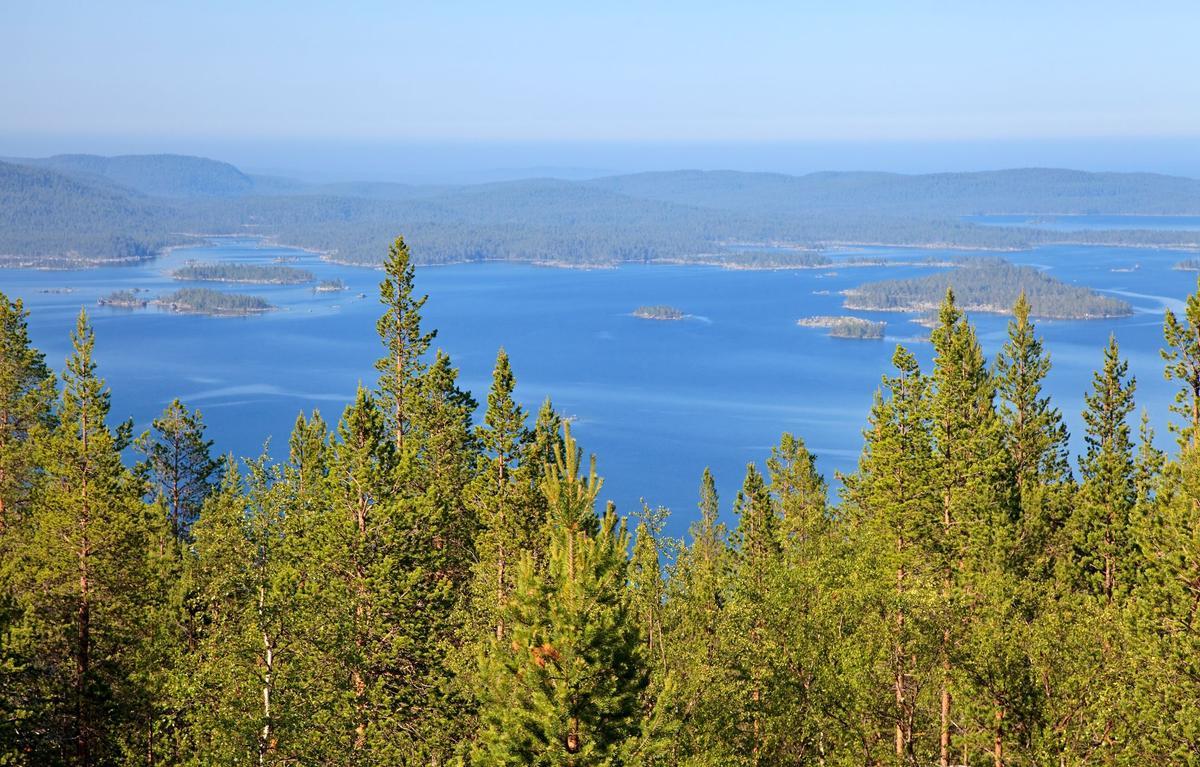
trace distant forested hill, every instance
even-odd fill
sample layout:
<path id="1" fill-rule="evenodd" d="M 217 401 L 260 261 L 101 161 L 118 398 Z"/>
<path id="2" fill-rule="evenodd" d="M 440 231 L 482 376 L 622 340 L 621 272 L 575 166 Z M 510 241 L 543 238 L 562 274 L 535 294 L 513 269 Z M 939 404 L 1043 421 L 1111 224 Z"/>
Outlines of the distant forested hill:
<path id="1" fill-rule="evenodd" d="M 1121 244 L 1197 244 L 1200 233 L 1161 231 L 1055 232 L 1015 227 L 991 227 L 964 221 L 964 215 L 986 213 L 1200 214 L 1200 180 L 1148 174 L 1102 174 L 1040 169 L 913 176 L 879 173 L 819 173 L 796 177 L 777 174 L 686 171 L 638 174 L 581 181 L 538 179 L 463 186 L 419 186 L 385 183 L 310 184 L 285 178 L 248 176 L 225 162 L 170 155 L 113 157 L 65 155 L 0 164 L 0 253 L 24 264 L 142 258 L 169 244 L 188 241 L 188 233 L 253 233 L 324 252 L 344 262 L 374 265 L 396 233 L 403 231 L 421 261 L 528 260 L 582 263 L 671 260 L 724 252 L 740 243 L 784 243 L 811 247 L 859 243 L 1009 249 L 1063 241 Z"/>
<path id="2" fill-rule="evenodd" d="M 173 239 L 168 233 L 169 209 L 157 202 L 109 186 L 89 183 L 43 169 L 0 163 L 0 264 L 54 266 L 68 258 L 79 263 L 148 258 Z"/>
<path id="3" fill-rule="evenodd" d="M 984 172 L 913 175 L 867 172 L 826 172 L 797 176 L 761 173 L 682 171 L 637 174 L 596 179 L 587 184 L 635 197 L 730 210 L 779 213 L 849 212 L 869 210 L 879 214 L 925 215 L 934 217 L 979 214 L 1130 214 L 1194 214 L 1200 211 L 1200 180 L 1154 174 L 1102 173 L 1036 168 Z"/>
<path id="4" fill-rule="evenodd" d="M 204 158 L 178 155 L 133 155 L 109 157 L 80 154 L 54 156 L 42 159 L 19 159 L 12 162 L 39 167 L 90 180 L 102 179 L 145 195 L 172 198 L 211 197 L 233 197 L 245 195 L 254 191 L 254 181 L 231 164 Z"/>

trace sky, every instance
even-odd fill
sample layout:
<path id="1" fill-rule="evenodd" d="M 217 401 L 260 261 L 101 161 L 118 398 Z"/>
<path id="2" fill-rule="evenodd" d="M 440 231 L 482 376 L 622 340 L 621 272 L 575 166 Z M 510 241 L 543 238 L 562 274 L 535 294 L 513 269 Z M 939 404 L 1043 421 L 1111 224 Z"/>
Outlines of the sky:
<path id="1" fill-rule="evenodd" d="M 786 172 L 827 163 L 854 166 L 857 152 L 883 169 L 1007 161 L 1073 159 L 1076 166 L 1113 164 L 1112 147 L 1124 147 L 1153 170 L 1200 167 L 1200 2 L 954 1 L 729 2 L 421 2 L 173 2 L 0 0 L 0 154 L 37 154 L 64 151 L 223 151 L 231 161 L 257 158 L 259 170 L 291 169 L 307 155 L 314 175 L 390 146 L 398 168 L 414 158 L 452 164 L 457 152 L 483 153 L 473 167 L 505 168 L 505 147 L 520 147 L 511 162 L 606 171 L 653 164 L 664 153 L 694 167 L 721 161 L 748 169 L 777 165 Z"/>

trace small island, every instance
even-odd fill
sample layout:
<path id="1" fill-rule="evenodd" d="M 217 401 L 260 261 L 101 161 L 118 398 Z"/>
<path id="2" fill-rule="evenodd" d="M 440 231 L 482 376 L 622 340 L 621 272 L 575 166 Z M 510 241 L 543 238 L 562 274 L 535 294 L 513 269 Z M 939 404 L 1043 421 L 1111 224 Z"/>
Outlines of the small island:
<path id="1" fill-rule="evenodd" d="M 1200 258 L 1191 258 L 1178 262 L 1172 267 L 1174 270 L 1185 271 L 1200 271 Z"/>
<path id="2" fill-rule="evenodd" d="M 840 338 L 866 340 L 880 340 L 884 338 L 884 332 L 886 328 L 886 322 L 870 320 L 852 316 L 813 316 L 797 320 L 797 325 L 802 327 L 825 328 L 829 330 L 828 336 L 835 338 Z"/>
<path id="3" fill-rule="evenodd" d="M 140 297 L 135 290 L 117 290 L 97 300 L 98 305 L 116 308 L 135 309 L 147 307 L 148 301 Z"/>
<path id="4" fill-rule="evenodd" d="M 964 310 L 987 313 L 1008 314 L 1020 294 L 1024 292 L 1030 304 L 1032 315 L 1039 318 L 1073 320 L 1103 319 L 1130 316 L 1133 308 L 1125 301 L 1098 293 L 1086 287 L 1065 283 L 1033 267 L 1014 265 L 1002 259 L 981 257 L 963 261 L 958 268 L 918 278 L 872 282 L 844 292 L 844 308 L 855 310 L 924 313 L 935 311 L 944 299 L 947 289 L 953 289 L 959 307 Z"/>
<path id="5" fill-rule="evenodd" d="M 653 305 L 651 306 L 640 306 L 633 311 L 633 316 L 642 319 L 666 321 L 676 321 L 686 319 L 687 315 L 681 309 L 666 305 Z"/>
<path id="6" fill-rule="evenodd" d="M 230 262 L 197 262 L 187 264 L 172 273 L 171 278 L 182 281 L 192 281 L 284 285 L 295 285 L 308 283 L 314 281 L 314 275 L 306 270 L 288 266 L 234 263 Z"/>
<path id="7" fill-rule="evenodd" d="M 313 287 L 313 292 L 317 293 L 340 292 L 348 289 L 344 281 L 337 279 L 331 280 L 323 280 Z"/>
<path id="8" fill-rule="evenodd" d="M 276 308 L 263 298 L 256 296 L 224 292 L 203 288 L 187 288 L 159 298 L 152 302 L 157 306 L 172 312 L 202 314 L 221 316 L 243 316 L 267 312 Z"/>

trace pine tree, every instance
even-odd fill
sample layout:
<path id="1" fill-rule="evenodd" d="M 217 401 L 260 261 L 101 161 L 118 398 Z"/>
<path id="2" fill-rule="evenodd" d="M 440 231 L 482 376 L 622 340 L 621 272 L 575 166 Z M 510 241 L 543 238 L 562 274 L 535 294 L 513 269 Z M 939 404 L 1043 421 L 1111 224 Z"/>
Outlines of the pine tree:
<path id="1" fill-rule="evenodd" d="M 318 491 L 328 471 L 329 449 L 329 433 L 328 428 L 319 411 L 314 409 L 308 419 L 302 411 L 298 416 L 289 439 L 289 461 L 299 495 L 306 496 Z"/>
<path id="2" fill-rule="evenodd" d="M 1081 488 L 1070 526 L 1074 555 L 1072 570 L 1078 588 L 1111 604 L 1131 584 L 1127 582 L 1129 562 L 1129 521 L 1137 496 L 1134 451 L 1127 417 L 1133 412 L 1136 381 L 1128 377 L 1128 363 L 1121 360 L 1116 337 L 1110 337 L 1101 371 L 1093 375 L 1093 391 L 1084 397 L 1087 407 L 1083 414 L 1085 425 L 1085 453 L 1080 460 Z"/>
<path id="3" fill-rule="evenodd" d="M 0 763 L 21 763 L 17 745 L 33 704 L 29 697 L 32 687 L 25 673 L 29 667 L 17 646 L 15 628 L 21 621 L 19 604 L 13 591 L 13 583 L 19 576 L 21 542 L 30 532 L 28 523 L 42 471 L 39 464 L 40 444 L 54 424 L 52 404 L 55 395 L 54 378 L 45 364 L 43 355 L 31 345 L 27 325 L 27 314 L 20 300 L 12 302 L 0 292 Z"/>
<path id="4" fill-rule="evenodd" d="M 1004 694 L 998 687 L 1010 687 L 1008 680 L 998 680 L 987 653 L 972 655 L 960 651 L 964 642 L 978 638 L 968 620 L 968 600 L 972 593 L 987 592 L 993 601 L 989 617 L 1002 622 L 1007 620 L 1009 595 L 995 587 L 1005 578 L 1004 569 L 1014 542 L 1014 527 L 1019 509 L 1007 454 L 1002 437 L 1002 425 L 993 403 L 994 385 L 974 329 L 955 304 L 953 292 L 948 290 L 931 337 L 935 353 L 930 411 L 936 465 L 935 484 L 942 497 L 942 524 L 935 552 L 942 583 L 942 630 L 939 726 L 939 763 L 944 767 L 950 765 L 954 730 L 963 731 L 969 717 L 980 723 L 960 747 L 969 748 L 970 736 L 986 731 L 982 720 L 994 718 L 981 710 L 963 710 L 981 698 L 964 688 L 959 716 L 953 714 L 954 687 L 973 683 L 985 686 L 998 724 L 1006 718 Z M 996 762 L 1002 761 L 1002 733 L 997 731 L 992 739 Z M 1004 632 L 1004 626 L 982 626 L 983 633 Z M 964 671 L 971 679 L 961 680 Z"/>
<path id="5" fill-rule="evenodd" d="M 930 668 L 939 650 L 932 637 L 938 629 L 928 608 L 938 590 L 930 548 L 942 519 L 942 499 L 936 488 L 932 428 L 929 411 L 930 381 L 909 351 L 898 346 L 892 360 L 897 375 L 883 378 L 883 392 L 876 398 L 864 436 L 866 441 L 856 474 L 844 478 L 843 505 L 853 535 L 855 564 L 848 596 L 862 612 L 879 614 L 879 621 L 863 620 L 852 643 L 859 654 L 846 662 L 861 678 L 850 683 L 870 702 L 857 716 L 869 719 L 858 739 L 879 750 L 890 741 L 892 758 L 899 764 L 927 763 L 936 748 L 918 741 L 921 733 L 934 727 L 926 716 L 923 692 L 935 687 Z M 885 712 L 878 726 L 891 732 L 874 736 L 876 711 Z"/>
<path id="6" fill-rule="evenodd" d="M 523 551 L 533 553 L 536 562 L 545 562 L 540 551 L 544 519 L 531 491 L 532 485 L 527 457 L 533 434 L 526 426 L 526 414 L 514 398 L 515 382 L 508 356 L 502 348 L 498 353 L 493 373 L 493 381 L 478 439 L 484 453 L 471 492 L 480 528 L 474 547 L 476 559 L 473 568 L 473 595 L 470 621 L 477 631 L 489 626 L 500 639 L 504 634 L 502 611 L 512 590 L 516 566 Z"/>
<path id="7" fill-rule="evenodd" d="M 1168 363 L 1164 372 L 1167 380 L 1176 380 L 1180 382 L 1180 389 L 1171 410 L 1184 418 L 1184 423 L 1173 427 L 1179 435 L 1181 445 L 1194 450 L 1200 443 L 1200 280 L 1196 292 L 1189 295 L 1186 301 L 1185 315 L 1182 323 L 1170 309 L 1166 310 L 1163 330 L 1167 348 L 1161 351 L 1163 359 Z"/>
<path id="8" fill-rule="evenodd" d="M 142 468 L 150 481 L 155 493 L 162 496 L 166 502 L 172 534 L 178 542 L 186 540 L 205 498 L 219 480 L 219 464 L 211 455 L 212 440 L 205 439 L 205 428 L 200 411 L 188 411 L 179 400 L 174 399 L 160 417 L 152 421 L 152 432 L 145 433 L 138 440 L 135 447 L 146 456 Z"/>
<path id="9" fill-rule="evenodd" d="M 749 756 L 748 763 L 759 765 L 776 733 L 770 731 L 766 719 L 767 711 L 774 702 L 770 697 L 771 669 L 768 661 L 772 653 L 769 598 L 782 558 L 780 519 L 763 477 L 752 462 L 747 467 L 744 481 L 735 503 L 738 525 L 732 537 L 733 553 L 728 650 L 734 652 L 734 665 L 743 689 L 738 697 L 742 711 L 738 751 Z"/>
<path id="10" fill-rule="evenodd" d="M 679 551 L 666 585 L 667 598 L 663 616 L 667 672 L 674 680 L 676 701 L 671 714 L 677 728 L 674 757 L 677 762 L 710 759 L 715 763 L 726 763 L 733 758 L 733 744 L 726 735 L 734 724 L 728 701 L 734 697 L 735 682 L 722 643 L 728 632 L 724 630 L 727 603 L 729 554 L 726 527 L 721 523 L 719 499 L 712 472 L 705 468 L 700 485 L 699 518 L 689 527 L 690 544 Z"/>
<path id="11" fill-rule="evenodd" d="M 30 441 L 38 431 L 43 431 L 53 426 L 52 402 L 55 396 L 54 379 L 44 361 L 44 356 L 31 345 L 27 324 L 28 313 L 20 300 L 12 302 L 0 292 L 0 555 L 3 554 L 3 540 L 8 529 L 28 511 L 28 504 L 38 469 Z"/>
<path id="12" fill-rule="evenodd" d="M 145 616 L 142 601 L 149 547 L 146 512 L 140 500 L 140 486 L 121 463 L 120 452 L 128 443 L 129 425 L 113 430 L 106 425 L 110 398 L 93 360 L 94 336 L 85 313 L 80 312 L 73 338 L 73 352 L 67 361 L 58 408 L 59 422 L 37 457 L 44 473 L 44 488 L 30 514 L 30 535 L 17 555 L 16 599 L 23 618 L 22 634 L 30 643 L 26 652 L 38 690 L 33 729 L 26 731 L 23 747 L 39 763 L 102 764 L 118 758 L 124 726 L 145 716 L 134 708 L 143 698 L 135 665 Z"/>
<path id="13" fill-rule="evenodd" d="M 417 395 L 416 388 L 425 368 L 422 359 L 437 331 L 423 332 L 420 312 L 429 296 L 415 297 L 415 271 L 408 248 L 402 237 L 398 237 L 390 247 L 384 264 L 385 278 L 380 285 L 381 302 L 386 310 L 377 323 L 377 331 L 386 348 L 387 355 L 376 362 L 376 368 L 380 373 L 380 397 L 398 453 L 404 455 L 404 440 L 410 428 L 412 400 Z"/>
<path id="14" fill-rule="evenodd" d="M 622 523 L 611 510 L 601 520 L 593 508 L 601 485 L 593 468 L 587 477 L 579 475 L 580 452 L 565 427 L 562 449 L 542 485 L 552 514 L 549 568 L 545 576 L 537 571 L 533 558 L 526 554 L 519 565 L 516 588 L 505 610 L 508 633 L 504 639 L 494 640 L 481 661 L 482 692 L 481 729 L 471 763 L 483 765 L 569 765 L 579 767 L 624 763 L 623 750 L 636 741 L 642 726 L 639 703 L 649 678 L 642 655 L 643 638 L 631 613 L 626 554 L 628 538 Z"/>

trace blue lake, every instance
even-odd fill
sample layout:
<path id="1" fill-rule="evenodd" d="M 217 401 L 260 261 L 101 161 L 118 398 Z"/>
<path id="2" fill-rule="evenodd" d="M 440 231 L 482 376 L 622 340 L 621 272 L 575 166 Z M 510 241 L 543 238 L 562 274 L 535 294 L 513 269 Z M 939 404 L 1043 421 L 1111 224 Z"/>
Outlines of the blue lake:
<path id="1" fill-rule="evenodd" d="M 884 342 L 829 339 L 824 330 L 796 327 L 800 316 L 841 313 L 839 291 L 870 280 L 930 273 L 935 268 L 907 263 L 947 253 L 872 247 L 835 257 L 885 256 L 893 265 L 781 271 L 740 271 L 698 266 L 633 266 L 591 271 L 496 263 L 418 268 L 418 289 L 430 293 L 425 319 L 461 371 L 461 381 L 484 402 L 497 349 L 504 344 L 512 358 L 520 397 L 531 411 L 549 394 L 559 410 L 575 420 L 576 434 L 607 480 L 603 493 L 627 513 L 644 500 L 674 509 L 670 531 L 681 535 L 695 515 L 696 491 L 703 467 L 712 466 L 727 510 L 749 461 L 763 461 L 784 430 L 805 438 L 827 476 L 854 469 L 868 409 L 897 342 L 909 344 L 926 366 L 931 356 L 926 331 L 899 314 L 854 312 L 889 323 Z M 26 300 L 33 339 L 57 368 L 69 350 L 69 333 L 81 305 L 87 307 L 96 327 L 98 367 L 111 386 L 114 418 L 133 417 L 139 431 L 175 396 L 202 410 L 219 450 L 256 455 L 269 435 L 278 454 L 299 411 L 316 407 L 334 421 L 360 381 L 373 385 L 380 272 L 326 263 L 312 254 L 246 240 L 221 239 L 138 266 L 74 271 L 0 270 L 0 291 Z M 1110 332 L 1116 334 L 1138 380 L 1138 404 L 1152 409 L 1162 446 L 1170 443 L 1165 420 L 1173 389 L 1163 378 L 1159 355 L 1163 309 L 1179 310 L 1196 277 L 1170 267 L 1191 254 L 1166 250 L 1058 246 L 1004 255 L 1014 262 L 1036 265 L 1063 279 L 1123 297 L 1135 306 L 1136 315 L 1115 321 L 1039 322 L 1055 364 L 1048 383 L 1078 445 L 1084 394 Z M 97 299 L 118 288 L 144 288 L 151 297 L 181 287 L 168 273 L 190 259 L 268 263 L 290 257 L 322 279 L 343 279 L 349 291 L 315 295 L 309 287 L 216 285 L 221 289 L 262 295 L 282 310 L 255 317 L 221 318 L 97 307 Z M 693 316 L 683 322 L 637 320 L 629 313 L 641 304 L 673 304 Z M 1004 342 L 1006 317 L 976 315 L 982 341 L 991 356 Z"/>

